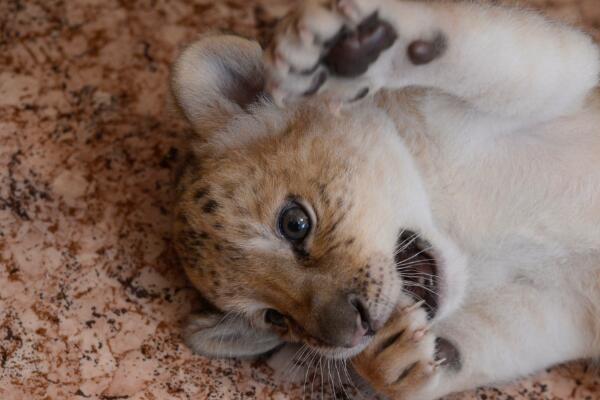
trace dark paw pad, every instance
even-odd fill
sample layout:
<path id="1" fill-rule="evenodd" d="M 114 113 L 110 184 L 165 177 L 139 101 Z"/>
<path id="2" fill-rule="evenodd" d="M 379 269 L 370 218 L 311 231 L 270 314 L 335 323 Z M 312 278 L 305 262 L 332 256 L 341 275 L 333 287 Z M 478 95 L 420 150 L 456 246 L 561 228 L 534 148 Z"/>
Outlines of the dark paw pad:
<path id="1" fill-rule="evenodd" d="M 355 32 L 349 32 L 344 30 L 330 43 L 331 47 L 324 57 L 323 62 L 333 74 L 343 77 L 355 77 L 361 75 L 366 72 L 368 68 L 380 55 L 384 51 L 392 46 L 396 39 L 397 35 L 393 27 L 388 23 L 380 19 L 376 13 L 360 24 Z"/>
<path id="2" fill-rule="evenodd" d="M 460 370 L 462 365 L 460 354 L 457 348 L 451 342 L 444 338 L 438 337 L 436 340 L 436 360 L 445 360 L 442 365 L 454 370 Z"/>
<path id="3" fill-rule="evenodd" d="M 445 36 L 442 34 L 438 34 L 433 41 L 419 40 L 415 41 L 410 44 L 407 50 L 408 56 L 411 61 L 414 65 L 422 65 L 427 64 L 439 57 L 445 52 L 447 45 Z"/>

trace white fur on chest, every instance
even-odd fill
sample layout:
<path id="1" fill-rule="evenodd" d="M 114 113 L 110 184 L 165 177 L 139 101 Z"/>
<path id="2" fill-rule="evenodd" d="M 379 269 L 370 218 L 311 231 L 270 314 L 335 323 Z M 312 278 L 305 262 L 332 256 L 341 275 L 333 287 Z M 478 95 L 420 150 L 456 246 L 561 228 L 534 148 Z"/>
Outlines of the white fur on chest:
<path id="1" fill-rule="evenodd" d="M 438 126 L 429 126 L 428 139 L 413 146 L 414 153 L 431 200 L 434 219 L 467 256 L 468 283 L 465 305 L 467 309 L 484 297 L 515 288 L 515 294 L 523 296 L 523 287 L 560 298 L 568 296 L 570 305 L 566 306 L 573 314 L 588 321 L 590 329 L 600 332 L 597 315 L 600 311 L 600 296 L 597 289 L 600 282 L 600 180 L 600 112 L 590 107 L 576 114 L 524 129 L 513 131 L 495 124 L 493 119 L 480 118 L 476 123 L 464 124 L 451 119 Z"/>

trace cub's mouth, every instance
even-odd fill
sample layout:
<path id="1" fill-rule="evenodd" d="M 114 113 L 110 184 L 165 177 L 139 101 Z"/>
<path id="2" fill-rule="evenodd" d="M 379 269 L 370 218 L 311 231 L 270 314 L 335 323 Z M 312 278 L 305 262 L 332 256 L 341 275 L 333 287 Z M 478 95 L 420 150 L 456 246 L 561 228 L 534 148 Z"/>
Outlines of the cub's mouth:
<path id="1" fill-rule="evenodd" d="M 424 301 L 424 305 L 429 317 L 433 318 L 438 310 L 439 300 L 439 282 L 437 261 L 433 254 L 433 246 L 426 240 L 416 233 L 408 230 L 403 230 L 399 236 L 396 247 L 395 255 L 396 269 L 403 280 L 403 290 L 417 301 Z"/>

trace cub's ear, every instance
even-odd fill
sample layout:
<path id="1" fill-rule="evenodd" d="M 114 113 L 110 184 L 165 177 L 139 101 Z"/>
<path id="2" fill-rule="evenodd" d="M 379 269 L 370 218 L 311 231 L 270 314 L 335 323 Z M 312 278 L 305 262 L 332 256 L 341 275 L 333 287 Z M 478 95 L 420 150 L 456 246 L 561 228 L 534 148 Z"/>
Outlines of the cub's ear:
<path id="1" fill-rule="evenodd" d="M 172 69 L 171 87 L 176 103 L 199 134 L 206 135 L 222 127 L 235 115 L 246 111 L 250 105 L 259 101 L 264 94 L 265 75 L 261 49 L 258 43 L 232 35 L 209 35 L 190 45 L 182 52 Z"/>
<path id="2" fill-rule="evenodd" d="M 203 314 L 191 314 L 184 325 L 183 336 L 186 343 L 193 351 L 204 356 L 217 358 L 232 357 L 244 358 L 257 356 L 267 353 L 280 345 L 284 342 L 274 333 L 267 331 L 262 331 L 250 326 L 249 322 L 240 316 L 230 315 L 224 316 L 223 314 L 210 312 Z"/>

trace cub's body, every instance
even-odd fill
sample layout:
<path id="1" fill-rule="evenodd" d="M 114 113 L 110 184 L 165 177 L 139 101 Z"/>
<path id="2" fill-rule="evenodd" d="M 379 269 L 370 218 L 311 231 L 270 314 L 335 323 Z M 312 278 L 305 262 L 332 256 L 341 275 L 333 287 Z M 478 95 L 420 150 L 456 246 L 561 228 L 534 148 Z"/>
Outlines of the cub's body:
<path id="1" fill-rule="evenodd" d="M 458 312 L 432 329 L 466 338 L 488 349 L 478 353 L 474 369 L 481 371 L 482 382 L 499 382 L 540 369 L 543 364 L 548 365 L 566 360 L 598 356 L 600 349 L 600 104 L 598 93 L 591 94 L 581 109 L 569 115 L 515 130 L 500 131 L 495 124 L 483 124 L 479 130 L 463 129 L 460 123 L 428 127 L 426 114 L 415 117 L 416 104 L 427 102 L 428 92 L 409 92 L 400 94 L 382 94 L 379 101 L 401 128 L 399 130 L 415 160 L 429 195 L 434 218 L 467 255 L 468 286 Z M 513 341 L 519 355 L 505 353 L 504 341 Z M 468 376 L 459 390 L 473 388 L 475 377 Z M 507 370 L 500 370 L 498 360 L 507 357 Z M 479 367 L 484 363 L 490 366 L 489 374 Z M 463 118 L 469 118 L 469 110 L 465 110 Z M 428 99 L 435 104 L 439 99 Z"/>
<path id="2" fill-rule="evenodd" d="M 196 129 L 178 185 L 174 233 L 176 246 L 190 279 L 206 299 L 209 308 L 191 316 L 183 335 L 194 350 L 210 356 L 252 356 L 270 351 L 283 343 L 294 343 L 323 357 L 352 358 L 355 369 L 377 391 L 392 398 L 431 400 L 450 393 L 522 376 L 561 362 L 600 356 L 600 96 L 597 88 L 600 71 L 600 50 L 585 34 L 529 12 L 466 2 L 373 0 L 305 1 L 280 23 L 272 45 L 265 53 L 254 42 L 230 36 L 209 36 L 187 47 L 173 70 L 173 92 L 180 108 Z"/>

